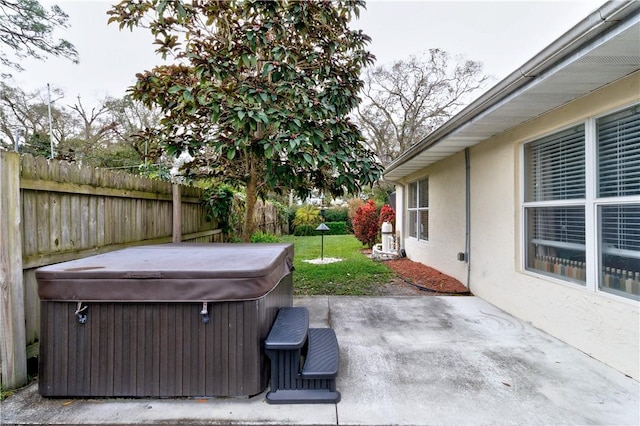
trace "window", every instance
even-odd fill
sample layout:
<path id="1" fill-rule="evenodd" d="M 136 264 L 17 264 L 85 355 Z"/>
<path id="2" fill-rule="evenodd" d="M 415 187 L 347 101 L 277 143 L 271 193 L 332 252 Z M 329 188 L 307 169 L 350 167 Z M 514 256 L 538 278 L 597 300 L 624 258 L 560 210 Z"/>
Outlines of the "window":
<path id="1" fill-rule="evenodd" d="M 428 241 L 429 229 L 428 225 L 429 221 L 429 208 L 428 185 L 428 178 L 424 178 L 420 180 L 409 184 L 408 199 L 408 209 L 407 216 L 408 220 L 407 227 L 407 232 L 409 236 L 422 240 Z"/>
<path id="2" fill-rule="evenodd" d="M 597 204 L 598 238 L 599 249 L 598 284 L 601 290 L 618 294 L 630 294 L 639 298 L 640 266 L 640 196 L 640 141 L 640 105 L 600 118 L 596 122 L 597 148 L 597 194 L 602 202 Z"/>
<path id="3" fill-rule="evenodd" d="M 591 119 L 580 125 L 524 145 L 524 180 L 525 268 L 587 287 L 635 299 L 640 298 L 640 104 L 619 112 L 595 119 Z"/>
<path id="4" fill-rule="evenodd" d="M 557 275 L 575 282 L 584 284 L 585 276 L 585 129 L 582 125 L 525 145 L 525 163 L 527 168 L 525 197 L 527 204 L 525 211 L 528 238 L 527 255 L 527 267 L 548 274 Z"/>
<path id="5" fill-rule="evenodd" d="M 618 197 L 640 195 L 640 105 L 602 118 L 597 120 L 598 156 L 598 197 Z"/>

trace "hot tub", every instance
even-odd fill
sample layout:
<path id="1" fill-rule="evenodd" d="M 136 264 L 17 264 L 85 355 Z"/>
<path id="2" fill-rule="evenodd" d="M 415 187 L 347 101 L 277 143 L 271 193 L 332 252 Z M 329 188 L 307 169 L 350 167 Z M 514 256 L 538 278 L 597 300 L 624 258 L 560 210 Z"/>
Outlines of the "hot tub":
<path id="1" fill-rule="evenodd" d="M 39 393 L 46 397 L 107 397 L 250 396 L 263 392 L 269 379 L 263 344 L 279 308 L 292 305 L 292 276 L 293 246 L 289 244 L 169 244 L 130 248 L 40 268 L 36 273 L 41 304 L 41 319 L 39 373 Z"/>

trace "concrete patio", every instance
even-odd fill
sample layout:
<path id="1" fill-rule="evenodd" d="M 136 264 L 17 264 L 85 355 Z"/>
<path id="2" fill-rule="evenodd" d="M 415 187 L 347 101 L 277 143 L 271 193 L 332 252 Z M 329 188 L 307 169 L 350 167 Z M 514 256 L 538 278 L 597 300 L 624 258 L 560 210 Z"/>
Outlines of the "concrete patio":
<path id="1" fill-rule="evenodd" d="M 30 385 L 2 403 L 1 424 L 227 424 L 250 425 L 293 424 L 320 425 L 529 424 L 640 425 L 640 383 L 475 297 L 323 297 L 296 298 L 294 304 L 309 307 L 311 326 L 332 326 L 335 330 L 341 347 L 341 362 L 337 388 L 343 395 L 339 404 L 309 405 L 270 405 L 265 402 L 265 393 L 249 398 L 153 399 L 45 399 L 37 394 L 37 384 Z"/>

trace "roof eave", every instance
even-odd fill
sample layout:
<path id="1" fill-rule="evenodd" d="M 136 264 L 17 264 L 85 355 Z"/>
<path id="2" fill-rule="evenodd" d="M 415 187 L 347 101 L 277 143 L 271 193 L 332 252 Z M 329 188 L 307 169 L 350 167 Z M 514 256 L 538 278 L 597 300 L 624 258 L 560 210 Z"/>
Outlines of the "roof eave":
<path id="1" fill-rule="evenodd" d="M 619 23 L 640 10 L 640 1 L 609 1 L 596 10 L 527 62 L 494 86 L 437 129 L 412 146 L 386 167 L 384 174 L 385 179 L 393 181 L 401 178 L 394 171 L 422 152 L 430 148 L 509 96 L 521 88 L 535 81 L 536 77 L 544 73 L 558 64 L 577 50 L 591 43 L 603 34 L 611 29 L 612 25 Z"/>

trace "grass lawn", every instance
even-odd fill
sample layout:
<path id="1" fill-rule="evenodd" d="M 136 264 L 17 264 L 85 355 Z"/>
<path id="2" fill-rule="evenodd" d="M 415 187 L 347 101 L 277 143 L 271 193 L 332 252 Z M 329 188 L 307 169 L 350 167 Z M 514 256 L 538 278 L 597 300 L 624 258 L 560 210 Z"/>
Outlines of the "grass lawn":
<path id="1" fill-rule="evenodd" d="M 352 235 L 329 235 L 324 237 L 324 258 L 339 258 L 343 261 L 326 264 L 311 264 L 303 260 L 319 259 L 321 255 L 321 236 L 296 237 L 292 236 L 283 236 L 280 241 L 294 243 L 295 254 L 294 263 L 295 268 L 294 277 L 294 294 L 299 295 L 375 295 L 379 286 L 383 285 L 396 275 L 388 267 L 381 263 L 373 261 L 359 251 L 365 247 Z"/>

